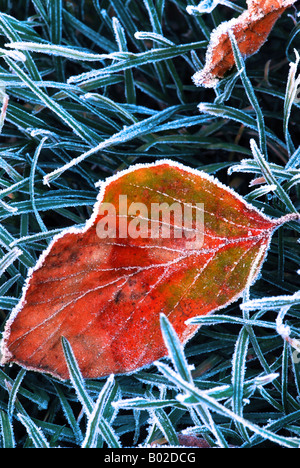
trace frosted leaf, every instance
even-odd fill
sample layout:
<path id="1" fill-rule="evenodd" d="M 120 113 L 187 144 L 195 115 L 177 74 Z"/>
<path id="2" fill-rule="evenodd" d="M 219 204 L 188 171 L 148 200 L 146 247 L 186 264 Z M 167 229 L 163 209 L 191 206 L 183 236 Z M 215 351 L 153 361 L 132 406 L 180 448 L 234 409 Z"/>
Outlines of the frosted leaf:
<path id="1" fill-rule="evenodd" d="M 246 202 L 243 198 L 211 176 L 173 161 L 165 160 L 150 164 L 138 164 L 111 177 L 102 183 L 92 216 L 83 227 L 68 228 L 57 235 L 29 272 L 20 301 L 5 324 L 2 363 L 15 362 L 33 370 L 50 373 L 60 378 L 70 378 L 61 345 L 62 337 L 70 343 L 80 370 L 85 378 L 97 378 L 104 375 L 130 373 L 168 355 L 168 349 L 162 335 L 160 323 L 161 313 L 168 318 L 182 346 L 196 333 L 200 325 L 187 323 L 188 319 L 200 315 L 206 315 L 228 305 L 242 296 L 258 277 L 274 231 L 283 223 L 300 217 L 297 213 L 273 220 Z M 183 370 L 178 346 L 171 349 L 177 366 Z M 106 223 L 110 224 L 109 236 L 100 228 Z M 137 131 L 133 124 L 130 131 Z"/>
<path id="2" fill-rule="evenodd" d="M 273 1 L 269 0 L 262 2 L 255 0 L 247 0 L 248 9 L 239 16 L 221 24 L 211 33 L 210 42 L 207 50 L 204 68 L 193 75 L 193 81 L 198 86 L 203 86 L 209 88 L 215 88 L 218 84 L 219 80 L 224 77 L 225 73 L 231 69 L 235 64 L 234 57 L 229 36 L 229 31 L 235 36 L 238 46 L 243 57 L 247 57 L 252 55 L 257 52 L 266 40 L 273 26 L 285 9 L 294 4 L 296 0 L 279 0 Z"/>

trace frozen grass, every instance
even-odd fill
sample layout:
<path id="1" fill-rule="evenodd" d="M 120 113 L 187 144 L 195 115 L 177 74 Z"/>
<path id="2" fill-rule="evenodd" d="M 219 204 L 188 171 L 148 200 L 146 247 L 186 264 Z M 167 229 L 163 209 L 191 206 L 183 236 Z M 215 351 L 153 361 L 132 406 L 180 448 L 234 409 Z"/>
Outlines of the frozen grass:
<path id="1" fill-rule="evenodd" d="M 210 12 L 202 14 L 195 1 L 171 0 L 116 0 L 64 2 L 60 0 L 0 0 L 0 108 L 1 149 L 0 159 L 1 319 L 3 323 L 18 299 L 27 273 L 54 234 L 66 226 L 82 224 L 90 214 L 97 194 L 95 182 L 134 163 L 170 158 L 216 175 L 269 215 L 276 217 L 299 210 L 299 97 L 297 93 L 299 68 L 294 49 L 299 49 L 299 26 L 295 12 L 292 8 L 280 19 L 262 50 L 244 63 L 235 46 L 236 70 L 221 82 L 217 92 L 195 87 L 190 77 L 201 67 L 211 30 L 222 21 L 240 12 L 245 6 L 244 1 L 222 3 Z M 203 325 L 199 334 L 182 350 L 168 320 L 162 315 L 161 326 L 171 357 L 135 374 L 93 381 L 83 381 L 67 341 L 63 344 L 72 379 L 66 383 L 13 366 L 0 369 L 0 422 L 2 447 L 112 447 L 145 445 L 163 437 L 175 446 L 182 431 L 205 438 L 211 446 L 262 447 L 298 447 L 300 440 L 300 355 L 298 351 L 300 301 L 297 292 L 299 288 L 299 223 L 290 222 L 276 231 L 259 280 L 242 300 L 213 316 L 194 319 Z M 267 183 L 259 183 L 262 176 Z"/>

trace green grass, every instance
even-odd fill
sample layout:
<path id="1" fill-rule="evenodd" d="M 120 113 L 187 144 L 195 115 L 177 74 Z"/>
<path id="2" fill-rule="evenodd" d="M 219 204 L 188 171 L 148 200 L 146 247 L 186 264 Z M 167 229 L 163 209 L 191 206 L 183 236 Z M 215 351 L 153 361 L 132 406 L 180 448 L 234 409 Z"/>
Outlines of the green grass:
<path id="1" fill-rule="evenodd" d="M 1 103 L 0 184 L 0 268 L 1 272 L 0 299 L 2 330 L 6 319 L 19 298 L 27 273 L 54 235 L 67 226 L 80 225 L 89 217 L 97 195 L 96 182 L 135 163 L 169 158 L 213 174 L 267 214 L 276 218 L 299 209 L 300 156 L 298 81 L 289 72 L 289 63 L 296 63 L 294 49 L 299 50 L 299 25 L 293 7 L 283 14 L 262 49 L 245 63 L 235 47 L 236 69 L 221 82 L 217 91 L 194 87 L 191 76 L 202 67 L 211 30 L 221 22 L 239 13 L 246 3 L 239 0 L 236 7 L 220 6 L 207 15 L 189 15 L 185 7 L 195 5 L 197 1 L 169 0 L 93 0 L 64 2 L 60 0 L 0 0 L 0 97 Z M 0 442 L 2 447 L 99 447 L 144 446 L 164 437 L 169 444 L 176 445 L 181 431 L 204 438 L 211 446 L 252 448 L 299 447 L 300 440 L 300 355 L 279 333 L 288 332 L 296 341 L 300 336 L 299 265 L 299 223 L 291 222 L 276 230 L 260 278 L 242 300 L 214 315 L 197 319 L 202 325 L 199 333 L 182 349 L 170 324 L 165 317 L 161 317 L 161 326 L 171 357 L 130 375 L 83 381 L 68 342 L 63 343 L 71 377 L 70 382 L 62 382 L 48 376 L 20 369 L 17 365 L 0 368 Z M 263 176 L 267 184 L 257 185 L 249 183 Z"/>

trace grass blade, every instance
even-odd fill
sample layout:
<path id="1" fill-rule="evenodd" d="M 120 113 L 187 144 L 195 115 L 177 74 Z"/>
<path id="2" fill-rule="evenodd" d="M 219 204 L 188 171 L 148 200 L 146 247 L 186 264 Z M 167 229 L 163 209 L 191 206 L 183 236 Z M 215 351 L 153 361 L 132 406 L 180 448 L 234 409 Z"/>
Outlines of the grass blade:
<path id="1" fill-rule="evenodd" d="M 2 434 L 3 444 L 3 448 L 15 448 L 15 442 L 12 423 L 11 422 L 11 418 L 2 410 L 0 410 L 0 425 Z"/>
<path id="2" fill-rule="evenodd" d="M 8 268 L 22 253 L 22 252 L 19 248 L 15 247 L 14 248 L 4 255 L 0 261 L 0 274 L 2 275 Z"/>
<path id="3" fill-rule="evenodd" d="M 153 128 L 158 125 L 173 114 L 177 108 L 171 107 L 152 116 L 137 123 L 135 123 L 122 130 L 85 153 L 74 159 L 69 163 L 47 175 L 44 178 L 44 183 L 47 184 L 54 180 L 67 170 L 77 165 L 90 156 L 102 150 L 142 136 L 150 133 Z"/>
<path id="4" fill-rule="evenodd" d="M 120 443 L 117 437 L 109 423 L 103 416 L 103 414 L 105 403 L 109 398 L 114 383 L 112 375 L 107 380 L 102 390 L 99 394 L 98 398 L 94 406 L 94 408 L 88 420 L 88 424 L 86 432 L 85 438 L 82 444 L 82 448 L 93 448 L 97 447 L 97 443 L 99 434 L 105 439 L 109 447 L 114 448 L 121 448 Z"/>
<path id="5" fill-rule="evenodd" d="M 236 343 L 235 350 L 233 357 L 232 370 L 232 385 L 233 389 L 232 404 L 232 408 L 235 414 L 243 417 L 243 408 L 244 404 L 243 401 L 244 397 L 243 393 L 244 389 L 244 384 L 245 368 L 248 349 L 249 337 L 248 333 L 246 328 L 242 328 L 239 335 Z M 237 422 L 237 426 L 241 434 L 245 440 L 249 441 L 248 434 L 243 425 Z"/>
<path id="6" fill-rule="evenodd" d="M 30 77 L 26 75 L 23 71 L 13 60 L 8 57 L 4 58 L 8 64 L 15 72 L 18 76 L 31 90 L 42 102 L 46 106 L 53 112 L 65 123 L 79 136 L 85 141 L 94 144 L 95 142 L 95 135 L 85 126 L 80 125 L 78 121 L 68 112 L 61 106 L 39 88 Z"/>
<path id="7" fill-rule="evenodd" d="M 70 345 L 66 338 L 62 337 L 62 344 L 66 360 L 70 374 L 70 378 L 78 397 L 78 398 L 82 405 L 88 417 L 93 411 L 94 405 L 86 390 L 84 380 L 79 369 L 74 355 Z"/>
<path id="8" fill-rule="evenodd" d="M 183 348 L 173 327 L 170 322 L 164 314 L 161 314 L 160 321 L 162 333 L 164 340 L 166 346 L 175 368 L 182 378 L 188 382 L 192 382 L 192 379 L 189 367 L 184 354 Z"/>
<path id="9" fill-rule="evenodd" d="M 267 158 L 267 149 L 265 129 L 264 117 L 262 112 L 250 81 L 247 76 L 245 69 L 244 61 L 233 33 L 229 30 L 229 35 L 231 42 L 232 47 L 236 65 L 240 74 L 241 79 L 247 95 L 251 104 L 254 109 L 256 113 L 257 121 L 257 128 L 259 136 L 260 146 L 260 150 Z"/>
<path id="10" fill-rule="evenodd" d="M 233 412 L 213 399 L 211 396 L 206 395 L 194 386 L 185 381 L 177 374 L 163 364 L 158 362 L 156 364 L 159 370 L 189 395 L 191 398 L 188 397 L 187 404 L 201 405 L 205 405 L 213 411 L 223 416 L 231 419 L 242 424 L 244 427 L 249 429 L 262 437 L 288 448 L 298 448 L 300 441 L 296 438 L 290 438 L 278 435 L 271 431 L 257 425 L 237 415 Z M 184 404 L 185 398 L 184 396 L 180 397 L 180 401 Z"/>
<path id="11" fill-rule="evenodd" d="M 43 433 L 39 427 L 30 419 L 30 417 L 19 413 L 18 418 L 25 427 L 32 442 L 35 448 L 50 448 L 50 447 Z"/>
<path id="12" fill-rule="evenodd" d="M 53 382 L 53 384 L 55 388 L 59 398 L 61 405 L 63 411 L 70 426 L 71 427 L 75 437 L 75 439 L 78 445 L 82 443 L 83 438 L 79 423 L 78 422 L 75 416 L 71 406 L 62 389 L 58 383 L 57 382 Z"/>
<path id="13" fill-rule="evenodd" d="M 290 158 L 295 151 L 288 128 L 291 111 L 293 104 L 297 99 L 297 93 L 299 88 L 300 82 L 300 74 L 296 77 L 297 70 L 299 63 L 300 58 L 297 50 L 294 50 L 296 57 L 295 63 L 290 63 L 290 68 L 286 88 L 284 105 L 283 128 L 288 149 Z"/>
<path id="14" fill-rule="evenodd" d="M 178 446 L 179 444 L 178 438 L 175 430 L 170 420 L 170 419 L 166 413 L 163 409 L 156 409 L 151 411 L 152 416 L 153 420 L 157 425 L 162 432 L 164 436 L 168 442 L 171 446 Z"/>
<path id="15" fill-rule="evenodd" d="M 18 391 L 24 377 L 26 373 L 26 369 L 21 369 L 21 370 L 18 374 L 10 390 L 9 400 L 8 405 L 8 415 L 11 419 L 13 414 Z"/>
<path id="16" fill-rule="evenodd" d="M 292 212 L 297 213 L 297 209 L 294 206 L 288 195 L 277 180 L 273 175 L 268 164 L 263 155 L 258 148 L 254 140 L 250 140 L 250 144 L 255 160 L 257 161 L 266 180 L 270 185 L 276 185 L 276 190 L 275 192 L 279 199 L 283 201 L 286 206 L 286 208 Z"/>

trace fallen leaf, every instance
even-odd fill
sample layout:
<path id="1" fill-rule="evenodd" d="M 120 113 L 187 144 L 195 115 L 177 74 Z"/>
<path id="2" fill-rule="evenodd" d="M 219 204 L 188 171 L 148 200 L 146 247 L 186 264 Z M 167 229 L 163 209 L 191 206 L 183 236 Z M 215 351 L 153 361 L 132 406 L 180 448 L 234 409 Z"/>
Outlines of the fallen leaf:
<path id="1" fill-rule="evenodd" d="M 208 442 L 203 438 L 191 435 L 188 435 L 178 434 L 178 438 L 180 446 L 191 447 L 206 448 L 210 448 L 210 446 Z"/>
<path id="2" fill-rule="evenodd" d="M 159 313 L 164 313 L 172 323 L 182 343 L 191 338 L 198 329 L 198 325 L 186 325 L 186 319 L 212 312 L 225 306 L 240 297 L 244 289 L 252 284 L 260 271 L 274 229 L 282 223 L 299 215 L 292 214 L 278 220 L 272 220 L 244 201 L 240 196 L 207 174 L 171 161 L 165 161 L 146 165 L 137 165 L 103 181 L 93 214 L 83 229 L 68 229 L 56 236 L 28 276 L 21 299 L 6 323 L 2 345 L 2 363 L 15 362 L 26 368 L 48 373 L 65 380 L 69 375 L 61 344 L 62 335 L 69 341 L 84 377 L 96 378 L 110 374 L 127 373 L 148 365 L 167 354 L 160 328 Z M 175 212 L 179 207 L 186 216 L 182 220 Z M 154 216 L 158 206 L 164 208 L 159 218 Z"/>
<path id="3" fill-rule="evenodd" d="M 181 433 L 177 434 L 179 444 L 177 447 L 183 446 L 186 447 L 209 448 L 212 448 L 209 444 L 204 438 L 191 435 L 179 434 Z M 162 439 L 158 439 L 154 440 L 151 444 L 151 447 L 159 447 L 161 446 L 168 447 L 168 442 L 166 438 L 160 438 Z"/>
<path id="4" fill-rule="evenodd" d="M 194 83 L 198 86 L 203 86 L 209 88 L 214 88 L 218 83 L 220 78 L 224 77 L 225 73 L 231 69 L 235 64 L 229 33 L 231 30 L 235 37 L 242 55 L 245 58 L 252 55 L 257 52 L 267 39 L 274 25 L 277 20 L 287 8 L 296 2 L 296 0 L 247 0 L 247 9 L 239 16 L 221 24 L 211 33 L 210 42 L 207 50 L 204 68 L 193 76 Z"/>

